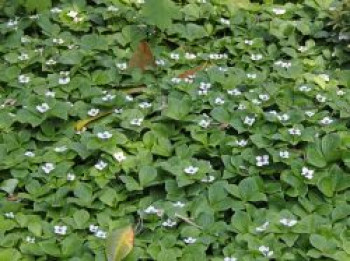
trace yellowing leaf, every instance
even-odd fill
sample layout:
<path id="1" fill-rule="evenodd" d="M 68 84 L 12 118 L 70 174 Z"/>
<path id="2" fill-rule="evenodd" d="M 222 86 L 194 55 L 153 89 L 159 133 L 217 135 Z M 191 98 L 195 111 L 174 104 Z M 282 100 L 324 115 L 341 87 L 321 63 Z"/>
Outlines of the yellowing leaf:
<path id="1" fill-rule="evenodd" d="M 93 121 L 94 121 L 111 113 L 113 111 L 109 111 L 101 113 L 100 114 L 90 118 L 82 120 L 79 120 L 74 126 L 76 131 L 82 131 L 84 127 L 85 127 L 90 123 Z"/>
<path id="2" fill-rule="evenodd" d="M 108 260 L 109 261 L 120 261 L 122 260 L 129 254 L 133 247 L 134 237 L 134 232 L 131 226 L 128 226 L 128 227 L 117 229 L 111 232 L 108 237 L 107 239 L 106 246 L 106 253 Z"/>

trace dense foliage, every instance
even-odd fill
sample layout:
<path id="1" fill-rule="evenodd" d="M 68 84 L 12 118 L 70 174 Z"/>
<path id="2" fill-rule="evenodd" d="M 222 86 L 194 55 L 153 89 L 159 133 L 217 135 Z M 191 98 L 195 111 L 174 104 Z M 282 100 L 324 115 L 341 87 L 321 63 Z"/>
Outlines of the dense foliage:
<path id="1" fill-rule="evenodd" d="M 19 1 L 1 1 L 0 50 L 0 260 L 62 260 L 79 261 L 106 260 L 106 237 L 115 229 L 133 226 L 135 231 L 134 248 L 125 260 L 191 261 L 196 260 L 228 261 L 291 260 L 350 260 L 350 175 L 350 133 L 349 129 L 350 105 L 349 43 L 350 35 L 348 1 L 308 0 L 276 5 L 269 0 L 262 4 L 241 0 L 194 0 L 182 1 L 160 0 L 81 0 L 63 1 L 25 0 Z"/>

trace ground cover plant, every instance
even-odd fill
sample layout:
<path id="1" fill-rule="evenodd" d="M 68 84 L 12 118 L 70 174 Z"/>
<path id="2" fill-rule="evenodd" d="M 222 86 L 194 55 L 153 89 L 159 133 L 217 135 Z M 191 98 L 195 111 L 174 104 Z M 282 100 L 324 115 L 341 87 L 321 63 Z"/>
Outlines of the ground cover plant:
<path id="1" fill-rule="evenodd" d="M 162 261 L 191 260 L 233 261 L 294 260 L 350 260 L 350 176 L 350 134 L 349 127 L 350 108 L 349 39 L 349 1 L 312 0 L 298 1 L 268 1 L 194 0 L 182 1 L 160 0 L 114 0 L 74 1 L 24 0 L 20 1 L 0 1 L 0 242 L 0 261 L 61 260 L 80 261 L 99 260 L 158 260 Z"/>

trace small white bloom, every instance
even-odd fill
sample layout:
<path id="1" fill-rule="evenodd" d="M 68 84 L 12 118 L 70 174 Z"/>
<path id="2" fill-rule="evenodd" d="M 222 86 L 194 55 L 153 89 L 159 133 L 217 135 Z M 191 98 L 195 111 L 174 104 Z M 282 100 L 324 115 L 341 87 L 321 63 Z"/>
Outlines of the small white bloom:
<path id="1" fill-rule="evenodd" d="M 285 159 L 289 158 L 290 154 L 288 151 L 280 151 L 279 154 L 280 157 Z"/>
<path id="2" fill-rule="evenodd" d="M 131 125 L 137 126 L 141 126 L 143 122 L 143 118 L 134 118 L 136 119 L 132 119 L 130 122 Z"/>
<path id="3" fill-rule="evenodd" d="M 239 110 L 245 110 L 246 108 L 247 107 L 243 104 L 238 104 L 240 105 L 236 108 Z"/>
<path id="4" fill-rule="evenodd" d="M 53 38 L 53 43 L 60 45 L 64 43 L 64 40 L 61 38 Z"/>
<path id="5" fill-rule="evenodd" d="M 197 239 L 192 237 L 188 237 L 184 239 L 184 242 L 187 244 L 192 244 L 196 242 L 197 240 Z"/>
<path id="6" fill-rule="evenodd" d="M 13 212 L 6 212 L 8 213 L 4 213 L 4 215 L 6 218 L 13 219 L 15 216 Z"/>
<path id="7" fill-rule="evenodd" d="M 111 133 L 108 131 L 102 131 L 104 132 L 99 132 L 97 133 L 97 137 L 100 139 L 109 139 L 113 136 L 112 133 Z"/>
<path id="8" fill-rule="evenodd" d="M 228 25 L 230 25 L 230 20 L 229 19 L 221 18 L 219 19 L 221 20 L 219 20 L 221 24 Z"/>
<path id="9" fill-rule="evenodd" d="M 102 170 L 108 166 L 108 164 L 102 160 L 100 160 L 93 166 L 98 170 Z"/>
<path id="10" fill-rule="evenodd" d="M 311 111 L 305 111 L 305 115 L 308 115 L 306 116 L 311 117 L 315 115 L 315 112 Z"/>
<path id="11" fill-rule="evenodd" d="M 255 79 L 257 78 L 257 74 L 253 73 L 248 73 L 246 74 L 247 78 L 254 79 Z"/>
<path id="12" fill-rule="evenodd" d="M 24 83 L 25 84 L 30 82 L 30 77 L 25 75 L 19 75 L 18 78 L 19 83 Z"/>
<path id="13" fill-rule="evenodd" d="M 264 101 L 268 101 L 270 98 L 271 97 L 267 94 L 260 94 L 259 97 L 260 100 Z"/>
<path id="14" fill-rule="evenodd" d="M 320 77 L 325 81 L 327 82 L 330 81 L 330 76 L 327 74 L 319 74 L 319 78 Z"/>
<path id="15" fill-rule="evenodd" d="M 185 173 L 189 175 L 193 175 L 197 173 L 199 169 L 198 167 L 190 166 L 189 166 L 185 168 L 184 171 Z"/>
<path id="16" fill-rule="evenodd" d="M 96 225 L 96 226 L 92 224 L 89 226 L 89 231 L 93 233 L 96 233 L 97 232 L 99 227 Z"/>
<path id="17" fill-rule="evenodd" d="M 342 96 L 346 93 L 342 90 L 337 90 L 336 94 L 339 96 Z"/>
<path id="18" fill-rule="evenodd" d="M 149 214 L 157 214 L 159 211 L 160 210 L 156 208 L 152 205 L 151 205 L 145 209 L 144 212 L 144 213 Z"/>
<path id="19" fill-rule="evenodd" d="M 20 53 L 22 54 L 18 56 L 18 60 L 24 61 L 29 59 L 29 55 L 25 53 Z"/>
<path id="20" fill-rule="evenodd" d="M 297 224 L 297 220 L 293 219 L 282 218 L 281 220 L 280 218 L 280 223 L 285 226 L 292 227 L 296 225 Z"/>
<path id="21" fill-rule="evenodd" d="M 251 45 L 249 46 L 253 45 L 253 40 L 244 40 L 244 43 L 247 45 Z"/>
<path id="22" fill-rule="evenodd" d="M 26 242 L 28 243 L 32 243 L 31 244 L 35 243 L 35 237 L 33 237 L 27 236 L 26 238 Z"/>
<path id="23" fill-rule="evenodd" d="M 55 147 L 54 150 L 56 152 L 61 153 L 66 151 L 67 149 L 67 147 L 65 146 L 61 146 L 59 147 Z"/>
<path id="24" fill-rule="evenodd" d="M 320 119 L 320 123 L 324 125 L 328 125 L 332 123 L 333 121 L 334 120 L 329 117 L 328 116 L 324 117 L 321 121 Z"/>
<path id="25" fill-rule="evenodd" d="M 68 173 L 66 178 L 68 182 L 69 181 L 74 181 L 75 179 L 75 175 L 72 173 Z"/>
<path id="26" fill-rule="evenodd" d="M 74 10 L 70 10 L 67 14 L 67 16 L 72 17 L 70 18 L 74 18 L 78 16 L 78 12 Z"/>
<path id="27" fill-rule="evenodd" d="M 165 60 L 161 59 L 156 59 L 158 60 L 155 60 L 156 65 L 160 66 L 164 66 L 165 64 Z"/>
<path id="28" fill-rule="evenodd" d="M 282 15 L 286 13 L 286 10 L 282 8 L 273 8 L 272 11 L 274 13 L 277 15 Z"/>
<path id="29" fill-rule="evenodd" d="M 26 37 L 27 36 L 22 36 L 21 39 L 21 43 L 29 43 L 31 41 L 30 38 Z"/>
<path id="30" fill-rule="evenodd" d="M 142 109 L 146 109 L 152 107 L 152 104 L 148 102 L 141 102 L 139 105 L 140 108 Z"/>
<path id="31" fill-rule="evenodd" d="M 175 84 L 179 84 L 182 80 L 182 79 L 177 77 L 173 77 L 172 79 L 171 77 L 171 82 Z"/>
<path id="32" fill-rule="evenodd" d="M 208 128 L 210 125 L 211 121 L 209 120 L 203 119 L 197 124 L 203 128 Z"/>
<path id="33" fill-rule="evenodd" d="M 233 89 L 227 90 L 227 92 L 229 95 L 238 96 L 242 94 L 242 93 L 239 89 L 235 88 Z"/>
<path id="34" fill-rule="evenodd" d="M 54 65 L 58 62 L 57 61 L 51 58 L 44 63 L 47 65 Z"/>
<path id="35" fill-rule="evenodd" d="M 54 233 L 61 235 L 65 235 L 67 231 L 67 226 L 60 226 L 56 225 L 55 227 L 54 225 Z"/>
<path id="36" fill-rule="evenodd" d="M 252 103 L 258 105 L 262 103 L 260 100 L 256 99 L 252 99 Z"/>
<path id="37" fill-rule="evenodd" d="M 167 227 L 172 227 L 176 226 L 177 223 L 174 221 L 168 218 L 167 220 L 162 223 L 162 226 Z"/>
<path id="38" fill-rule="evenodd" d="M 185 206 L 185 203 L 180 202 L 182 201 L 178 201 L 172 204 L 174 205 L 172 206 L 182 208 Z"/>
<path id="39" fill-rule="evenodd" d="M 170 53 L 170 58 L 174 60 L 179 60 L 180 56 L 179 58 L 179 54 L 175 53 Z"/>
<path id="40" fill-rule="evenodd" d="M 114 12 L 120 11 L 118 10 L 120 9 L 115 6 L 111 6 L 113 5 L 109 6 L 108 5 L 107 11 Z"/>
<path id="41" fill-rule="evenodd" d="M 223 105 L 225 103 L 224 99 L 223 99 L 219 97 L 217 97 L 214 102 L 216 103 L 214 104 Z"/>
<path id="42" fill-rule="evenodd" d="M 114 110 L 114 113 L 119 114 L 120 114 L 124 111 L 123 110 L 122 108 L 118 108 Z"/>
<path id="43" fill-rule="evenodd" d="M 248 143 L 248 141 L 243 139 L 242 140 L 238 140 L 237 139 L 236 144 L 241 147 L 245 147 Z"/>
<path id="44" fill-rule="evenodd" d="M 266 257 L 270 257 L 272 256 L 274 252 L 269 250 L 271 249 L 270 248 L 266 246 L 260 246 L 258 250 Z"/>
<path id="45" fill-rule="evenodd" d="M 125 97 L 126 101 L 130 102 L 134 100 L 134 98 L 130 95 L 126 95 Z"/>
<path id="46" fill-rule="evenodd" d="M 262 54 L 252 54 L 251 56 L 251 60 L 256 61 L 258 61 L 262 59 L 263 58 Z"/>
<path id="47" fill-rule="evenodd" d="M 6 22 L 7 27 L 17 27 L 18 23 L 17 19 L 15 20 L 10 19 L 7 23 Z"/>
<path id="48" fill-rule="evenodd" d="M 54 98 L 56 93 L 53 91 L 49 91 L 49 90 L 45 92 L 45 96 L 47 97 L 51 97 Z"/>
<path id="49" fill-rule="evenodd" d="M 327 102 L 326 101 L 326 97 L 320 94 L 317 94 L 316 96 L 316 100 L 321 103 Z"/>
<path id="50" fill-rule="evenodd" d="M 122 162 L 122 161 L 126 160 L 126 156 L 125 156 L 123 151 L 119 151 L 121 152 L 117 152 L 113 154 L 113 156 L 118 162 Z"/>
<path id="51" fill-rule="evenodd" d="M 283 121 L 288 121 L 289 119 L 290 118 L 288 114 L 284 114 L 280 115 L 277 115 L 277 117 L 280 121 L 285 122 Z"/>
<path id="52" fill-rule="evenodd" d="M 270 223 L 267 221 L 265 223 L 258 227 L 255 228 L 256 232 L 261 232 L 265 231 L 268 227 Z"/>
<path id="53" fill-rule="evenodd" d="M 98 115 L 100 111 L 100 110 L 96 108 L 93 108 L 89 110 L 87 114 L 92 117 L 94 117 Z"/>
<path id="54" fill-rule="evenodd" d="M 47 174 L 48 174 L 54 170 L 55 168 L 54 164 L 52 163 L 46 163 L 40 168 Z"/>
<path id="55" fill-rule="evenodd" d="M 314 170 L 310 169 L 306 167 L 303 167 L 302 170 L 301 175 L 310 180 L 312 179 L 314 174 Z"/>
<path id="56" fill-rule="evenodd" d="M 215 177 L 211 175 L 209 175 L 204 178 L 200 180 L 205 183 L 210 183 L 214 181 L 215 179 Z"/>
<path id="57" fill-rule="evenodd" d="M 122 70 L 126 70 L 127 68 L 127 63 L 117 63 L 116 65 L 118 69 Z"/>
<path id="58" fill-rule="evenodd" d="M 263 155 L 261 156 L 256 156 L 256 166 L 261 167 L 267 165 L 269 165 L 269 155 Z"/>
<path id="59" fill-rule="evenodd" d="M 50 10 L 52 13 L 58 13 L 62 12 L 62 9 L 58 8 L 59 7 L 55 7 Z"/>
<path id="60" fill-rule="evenodd" d="M 196 59 L 197 56 L 195 54 L 186 52 L 185 55 L 185 59 L 190 60 Z"/>
<path id="61" fill-rule="evenodd" d="M 222 261 L 237 261 L 237 258 L 233 257 L 224 257 L 224 260 Z"/>
<path id="62" fill-rule="evenodd" d="M 42 103 L 41 105 L 37 105 L 36 107 L 37 111 L 41 112 L 39 113 L 44 113 L 50 109 L 49 105 L 46 103 Z"/>
<path id="63" fill-rule="evenodd" d="M 202 90 L 206 90 L 210 89 L 212 85 L 211 84 L 211 83 L 204 82 L 200 82 L 200 84 L 199 88 Z"/>
<path id="64" fill-rule="evenodd" d="M 60 77 L 58 81 L 59 84 L 61 85 L 65 85 L 69 83 L 70 81 L 70 77 L 68 76 L 63 76 L 65 77 Z"/>
<path id="65" fill-rule="evenodd" d="M 299 87 L 299 90 L 303 92 L 307 92 L 311 91 L 311 87 L 310 87 L 306 85 L 303 85 Z"/>
<path id="66" fill-rule="evenodd" d="M 208 91 L 206 90 L 198 90 L 198 95 L 202 96 L 206 96 L 208 93 Z"/>
<path id="67" fill-rule="evenodd" d="M 288 129 L 289 134 L 292 135 L 300 136 L 301 134 L 301 130 L 297 128 L 292 128 Z"/>
<path id="68" fill-rule="evenodd" d="M 298 51 L 302 53 L 308 50 L 308 47 L 306 46 L 299 46 L 298 49 Z"/>
<path id="69" fill-rule="evenodd" d="M 107 237 L 107 233 L 101 230 L 97 230 L 95 233 L 95 236 L 99 238 L 102 238 L 103 239 Z"/>
<path id="70" fill-rule="evenodd" d="M 103 102 L 104 101 L 110 101 L 114 99 L 115 99 L 116 95 L 108 94 L 102 97 Z"/>
<path id="71" fill-rule="evenodd" d="M 25 156 L 30 157 L 35 157 L 35 153 L 34 153 L 31 151 L 26 151 L 24 154 Z"/>
<path id="72" fill-rule="evenodd" d="M 247 126 L 252 126 L 254 123 L 256 119 L 254 118 L 256 117 L 252 117 L 246 116 L 244 120 L 244 124 L 249 125 Z"/>

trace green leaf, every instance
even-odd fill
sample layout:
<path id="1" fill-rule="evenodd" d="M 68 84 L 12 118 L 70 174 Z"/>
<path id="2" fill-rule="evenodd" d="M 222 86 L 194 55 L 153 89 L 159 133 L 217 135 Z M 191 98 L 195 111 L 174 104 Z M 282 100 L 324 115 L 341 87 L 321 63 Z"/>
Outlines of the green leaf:
<path id="1" fill-rule="evenodd" d="M 164 112 L 166 116 L 176 120 L 180 120 L 184 118 L 187 114 L 188 115 L 191 110 L 191 100 L 186 96 L 181 98 L 173 97 L 172 96 L 168 98 L 168 106 Z"/>
<path id="2" fill-rule="evenodd" d="M 336 242 L 333 241 L 335 240 L 332 240 L 321 235 L 316 234 L 312 234 L 310 237 L 310 243 L 317 249 L 323 252 L 324 253 L 329 253 L 335 251 L 337 246 Z"/>
<path id="3" fill-rule="evenodd" d="M 327 135 L 322 139 L 322 151 L 325 158 L 328 162 L 333 161 L 339 158 L 340 156 L 339 150 L 338 150 L 341 143 L 341 139 L 339 135 L 336 133 L 332 133 Z"/>
<path id="4" fill-rule="evenodd" d="M 27 11 L 31 12 L 36 11 L 42 11 L 46 9 L 49 9 L 52 5 L 52 4 L 51 0 L 25 0 L 25 1 L 24 5 L 27 10 Z"/>
<path id="5" fill-rule="evenodd" d="M 5 180 L 1 183 L 0 188 L 0 190 L 2 190 L 8 193 L 9 194 L 13 194 L 17 186 L 18 182 L 18 180 L 16 179 L 7 179 L 9 180 Z"/>
<path id="6" fill-rule="evenodd" d="M 143 187 L 147 187 L 157 176 L 157 169 L 151 166 L 142 166 L 139 172 L 139 177 L 140 185 Z"/>
<path id="7" fill-rule="evenodd" d="M 78 210 L 73 214 L 73 218 L 77 226 L 77 228 L 81 229 L 85 227 L 86 226 L 88 221 L 89 221 L 90 216 L 88 212 L 84 210 Z"/>
<path id="8" fill-rule="evenodd" d="M 242 200 L 247 201 L 266 201 L 266 195 L 260 192 L 260 189 L 256 179 L 252 177 L 247 177 L 249 178 L 246 178 L 240 182 L 238 187 Z"/>
<path id="9" fill-rule="evenodd" d="M 158 27 L 162 30 L 164 30 L 170 26 L 171 26 L 172 22 L 173 19 L 179 17 L 180 12 L 178 7 L 177 7 L 173 1 L 169 0 L 147 0 L 145 4 L 143 5 L 142 10 L 141 12 L 145 19 L 149 24 L 154 25 Z"/>
<path id="10" fill-rule="evenodd" d="M 307 158 L 308 163 L 314 166 L 321 168 L 325 167 L 327 164 L 326 160 L 323 155 L 322 152 L 318 146 L 314 144 L 310 144 L 307 148 L 306 152 Z"/>
<path id="11" fill-rule="evenodd" d="M 134 232 L 131 226 L 129 226 L 129 227 L 117 229 L 111 232 L 110 233 L 106 241 L 106 253 L 108 260 L 109 261 L 120 261 L 122 260 L 129 254 L 133 247 L 134 236 Z"/>

